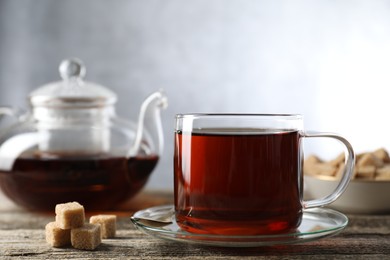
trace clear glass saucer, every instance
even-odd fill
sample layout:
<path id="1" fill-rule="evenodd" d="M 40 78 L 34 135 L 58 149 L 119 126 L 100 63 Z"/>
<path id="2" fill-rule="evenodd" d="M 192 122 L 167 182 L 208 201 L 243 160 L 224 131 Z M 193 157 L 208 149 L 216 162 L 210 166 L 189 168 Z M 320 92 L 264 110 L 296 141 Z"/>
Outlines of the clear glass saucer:
<path id="1" fill-rule="evenodd" d="M 348 225 L 348 218 L 343 214 L 337 211 L 325 208 L 317 208 L 304 210 L 302 221 L 296 232 L 290 233 L 276 234 L 270 235 L 232 236 L 209 234 L 196 234 L 181 230 L 175 220 L 173 213 L 173 205 L 167 205 L 154 207 L 139 211 L 134 214 L 131 220 L 136 227 L 143 232 L 154 237 L 169 240 L 204 245 L 230 247 L 250 247 L 267 246 L 287 244 L 300 243 L 316 240 L 334 235 L 343 230 Z M 172 215 L 170 223 L 158 222 L 147 220 L 151 216 L 167 216 Z"/>

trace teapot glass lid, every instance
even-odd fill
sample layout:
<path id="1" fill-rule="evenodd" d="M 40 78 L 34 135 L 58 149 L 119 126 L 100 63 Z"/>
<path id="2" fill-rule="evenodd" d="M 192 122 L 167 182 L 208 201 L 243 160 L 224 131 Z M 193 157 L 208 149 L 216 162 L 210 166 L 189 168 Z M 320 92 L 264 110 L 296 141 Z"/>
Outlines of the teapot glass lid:
<path id="1" fill-rule="evenodd" d="M 93 83 L 84 81 L 83 79 L 86 73 L 85 67 L 82 61 L 76 58 L 73 58 L 62 61 L 59 67 L 59 71 L 62 81 L 50 83 L 39 88 L 32 92 L 29 97 L 32 106 L 59 107 L 57 108 L 66 107 L 100 107 L 114 104 L 116 102 L 117 98 L 116 94 L 110 90 L 100 85 Z"/>

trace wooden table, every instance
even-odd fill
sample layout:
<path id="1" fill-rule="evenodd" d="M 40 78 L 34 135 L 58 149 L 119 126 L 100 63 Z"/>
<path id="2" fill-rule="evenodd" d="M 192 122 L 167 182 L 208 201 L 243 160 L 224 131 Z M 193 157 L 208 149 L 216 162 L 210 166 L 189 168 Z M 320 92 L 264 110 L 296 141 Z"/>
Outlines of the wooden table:
<path id="1" fill-rule="evenodd" d="M 46 243 L 44 228 L 47 223 L 54 220 L 54 213 L 46 215 L 26 211 L 17 207 L 0 194 L 0 259 L 68 259 L 72 258 L 87 259 L 192 259 L 239 259 L 244 258 L 267 259 L 302 259 L 313 258 L 317 260 L 334 258 L 341 259 L 390 259 L 390 215 L 348 215 L 350 222 L 349 226 L 341 233 L 335 236 L 312 242 L 285 246 L 249 248 L 229 248 L 198 246 L 161 240 L 146 235 L 135 229 L 129 219 L 133 212 L 140 209 L 158 205 L 168 204 L 172 203 L 172 195 L 164 192 L 143 192 L 114 214 L 118 215 L 118 227 L 117 238 L 104 240 L 102 244 L 94 251 L 83 251 L 70 248 L 53 248 Z"/>

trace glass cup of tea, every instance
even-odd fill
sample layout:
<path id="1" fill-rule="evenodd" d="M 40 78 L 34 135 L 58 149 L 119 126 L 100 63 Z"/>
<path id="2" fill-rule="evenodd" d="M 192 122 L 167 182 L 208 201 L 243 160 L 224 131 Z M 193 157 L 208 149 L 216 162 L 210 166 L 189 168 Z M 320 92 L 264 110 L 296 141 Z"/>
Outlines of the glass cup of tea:
<path id="1" fill-rule="evenodd" d="M 176 221 L 182 229 L 193 233 L 227 235 L 267 235 L 295 231 L 302 221 L 303 210 L 326 205 L 336 200 L 345 190 L 350 180 L 354 168 L 355 156 L 351 145 L 346 139 L 336 134 L 328 133 L 308 132 L 303 130 L 303 116 L 294 114 L 176 114 L 174 158 L 174 189 Z M 334 138 L 345 145 L 345 165 L 343 174 L 337 187 L 333 193 L 323 198 L 307 201 L 303 201 L 303 139 L 314 137 Z"/>

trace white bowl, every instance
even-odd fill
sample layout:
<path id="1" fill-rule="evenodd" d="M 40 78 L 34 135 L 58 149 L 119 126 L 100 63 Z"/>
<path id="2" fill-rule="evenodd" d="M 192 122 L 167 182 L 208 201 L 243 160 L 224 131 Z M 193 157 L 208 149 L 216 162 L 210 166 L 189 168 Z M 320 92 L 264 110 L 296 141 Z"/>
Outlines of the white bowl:
<path id="1" fill-rule="evenodd" d="M 326 206 L 346 213 L 365 214 L 381 214 L 390 213 L 390 181 L 378 181 L 356 180 L 351 180 L 345 192 L 334 202 Z M 339 181 L 331 178 L 326 178 L 326 176 L 318 176 L 305 175 L 304 179 L 305 183 L 305 200 L 321 198 L 333 192 Z"/>

